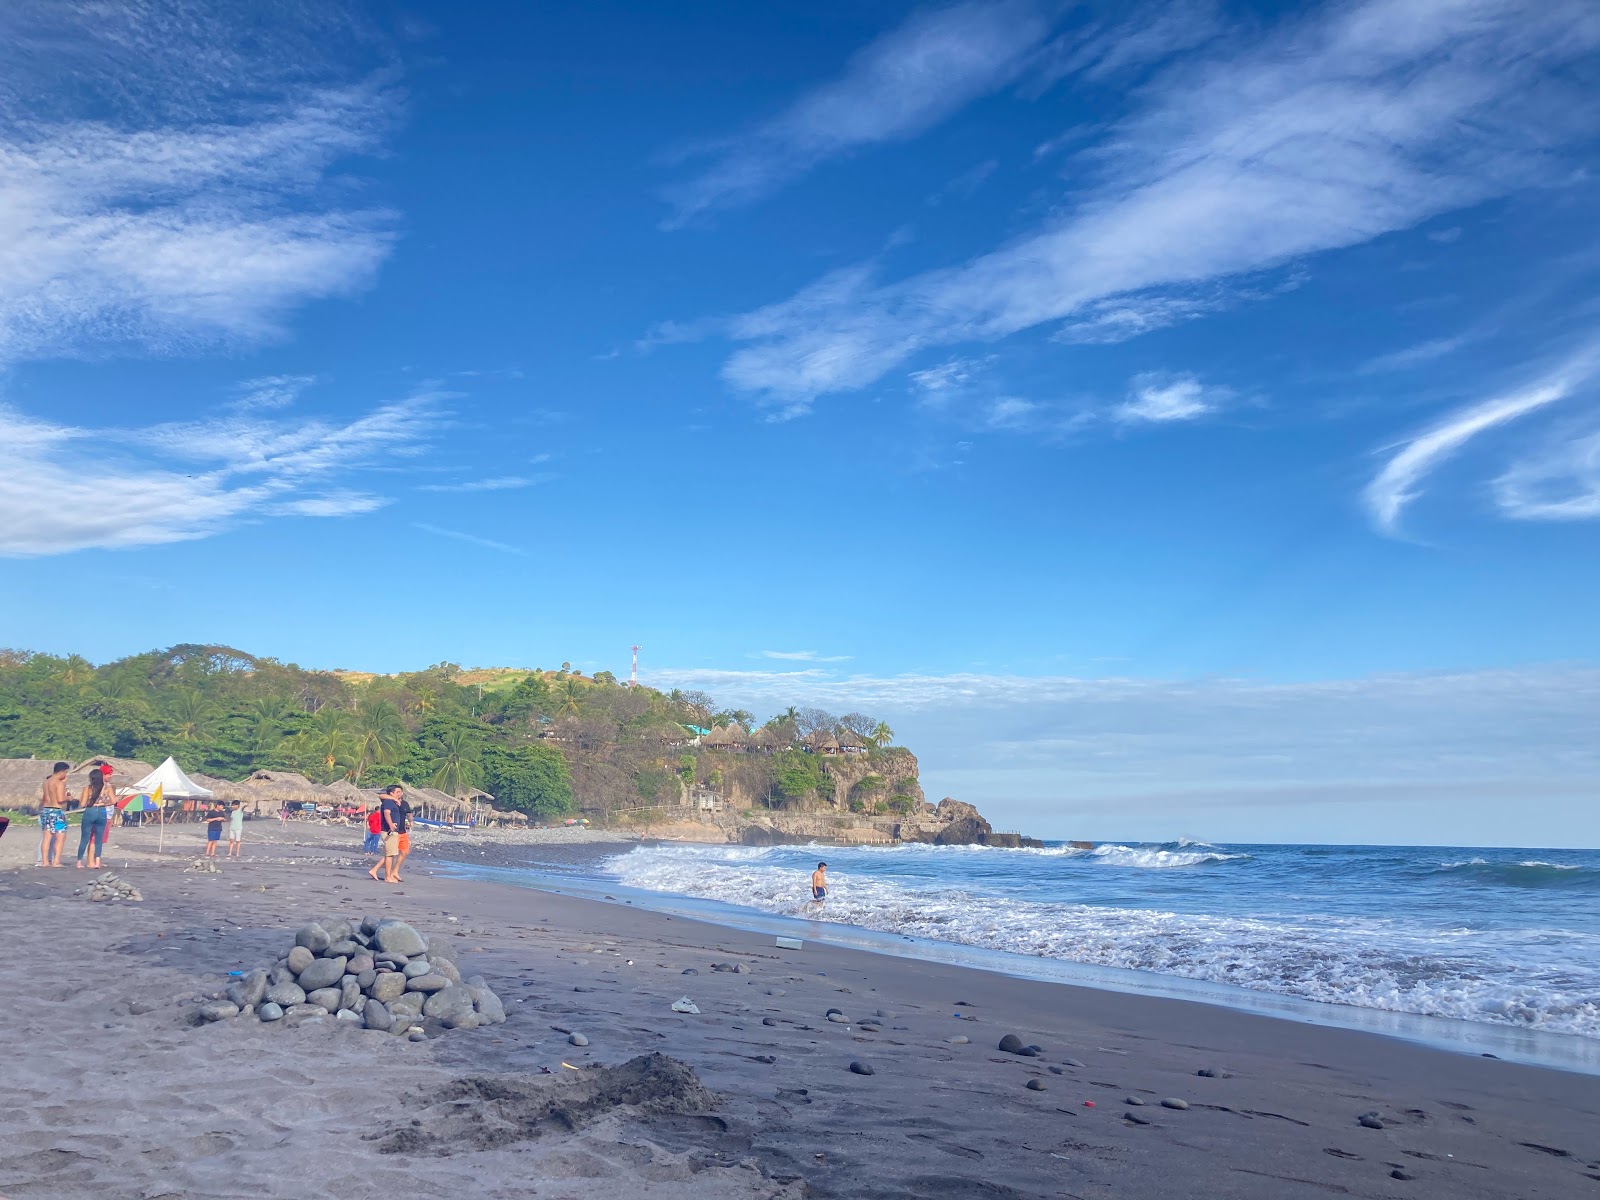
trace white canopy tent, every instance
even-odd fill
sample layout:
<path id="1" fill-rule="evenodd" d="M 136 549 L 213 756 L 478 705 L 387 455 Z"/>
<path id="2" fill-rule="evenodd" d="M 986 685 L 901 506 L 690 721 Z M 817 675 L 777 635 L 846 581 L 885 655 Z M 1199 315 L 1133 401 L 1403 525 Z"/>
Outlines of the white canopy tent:
<path id="1" fill-rule="evenodd" d="M 163 797 L 170 799 L 211 799 L 214 793 L 188 777 L 176 763 L 173 757 L 169 756 L 156 769 L 132 786 L 132 794 L 152 795 L 158 786 L 162 789 Z"/>

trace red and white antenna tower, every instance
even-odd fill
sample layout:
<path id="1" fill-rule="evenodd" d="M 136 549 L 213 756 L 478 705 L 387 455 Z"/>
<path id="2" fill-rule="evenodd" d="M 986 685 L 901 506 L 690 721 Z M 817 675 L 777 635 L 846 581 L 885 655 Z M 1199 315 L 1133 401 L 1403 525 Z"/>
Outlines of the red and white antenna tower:
<path id="1" fill-rule="evenodd" d="M 640 648 L 637 644 L 632 647 L 632 664 L 630 676 L 629 687 L 634 688 L 638 686 L 638 653 Z"/>

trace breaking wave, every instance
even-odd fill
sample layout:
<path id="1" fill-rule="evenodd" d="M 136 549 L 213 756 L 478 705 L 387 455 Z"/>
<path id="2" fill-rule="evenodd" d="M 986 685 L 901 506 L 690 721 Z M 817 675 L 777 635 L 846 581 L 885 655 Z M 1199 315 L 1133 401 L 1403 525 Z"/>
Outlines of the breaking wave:
<path id="1" fill-rule="evenodd" d="M 1194 843 L 1159 847 L 1112 845 L 1067 853 L 1053 847 L 1033 855 L 955 848 L 726 847 L 675 845 L 641 848 L 609 861 L 608 869 L 623 884 L 650 891 L 697 897 L 775 914 L 844 923 L 884 932 L 1090 965 L 1146 971 L 1329 1003 L 1522 1027 L 1600 1039 L 1600 932 L 1471 921 L 1447 895 L 1431 918 L 1380 880 L 1340 875 L 1341 894 L 1353 886 L 1372 889 L 1347 913 L 1320 912 L 1310 900 L 1298 911 L 1285 911 L 1285 898 L 1313 874 L 1299 863 L 1284 872 L 1270 847 L 1251 855 Z M 1516 877 L 1579 877 L 1589 870 L 1532 862 L 1439 864 L 1439 873 L 1486 868 Z M 821 915 L 808 903 L 807 874 L 819 856 L 830 860 L 830 896 Z M 1247 912 L 1192 911 L 1218 896 L 1249 905 Z M 1206 866 L 1251 861 L 1255 864 L 1241 875 L 1209 873 Z M 1105 872 L 1106 867 L 1159 868 L 1153 871 Z"/>

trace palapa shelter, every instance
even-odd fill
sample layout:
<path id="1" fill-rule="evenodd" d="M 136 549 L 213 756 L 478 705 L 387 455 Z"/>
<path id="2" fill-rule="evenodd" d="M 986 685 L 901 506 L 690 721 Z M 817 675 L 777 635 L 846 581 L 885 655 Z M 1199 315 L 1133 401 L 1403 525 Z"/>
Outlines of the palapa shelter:
<path id="1" fill-rule="evenodd" d="M 43 784 L 55 760 L 24 758 L 20 759 L 0 759 L 0 807 L 36 811 L 41 797 Z"/>
<path id="2" fill-rule="evenodd" d="M 837 756 L 840 752 L 840 744 L 837 738 L 833 735 L 824 731 L 817 731 L 807 739 L 802 748 L 808 752 L 828 756 Z"/>
<path id="3" fill-rule="evenodd" d="M 324 788 L 300 774 L 288 771 L 258 770 L 234 786 L 242 790 L 241 800 L 257 815 L 276 815 L 286 803 L 325 804 L 331 803 L 330 797 Z"/>
<path id="4" fill-rule="evenodd" d="M 110 764 L 114 769 L 109 781 L 116 790 L 135 786 L 142 779 L 157 768 L 144 761 L 106 756 L 96 756 L 75 765 L 67 778 L 68 791 L 75 797 L 80 796 L 87 785 L 91 771 L 99 769 L 101 764 Z M 46 763 L 45 770 L 52 764 Z"/>
<path id="5" fill-rule="evenodd" d="M 736 723 L 718 726 L 702 739 L 701 743 L 705 748 L 737 752 L 742 752 L 747 748 L 749 740 L 748 736 L 740 725 Z"/>

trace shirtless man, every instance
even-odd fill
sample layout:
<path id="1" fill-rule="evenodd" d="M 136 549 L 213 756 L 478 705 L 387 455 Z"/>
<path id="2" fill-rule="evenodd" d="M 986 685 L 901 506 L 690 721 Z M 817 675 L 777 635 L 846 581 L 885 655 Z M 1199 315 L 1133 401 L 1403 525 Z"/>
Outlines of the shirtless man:
<path id="1" fill-rule="evenodd" d="M 68 798 L 66 779 L 71 766 L 68 762 L 59 761 L 54 764 L 52 772 L 43 782 L 39 820 L 41 835 L 39 866 L 59 867 L 67 833 L 66 806 Z"/>
<path id="2" fill-rule="evenodd" d="M 827 893 L 827 880 L 826 876 L 827 864 L 823 862 L 819 862 L 817 869 L 812 873 L 811 884 L 814 902 L 820 907 L 824 904 Z"/>

